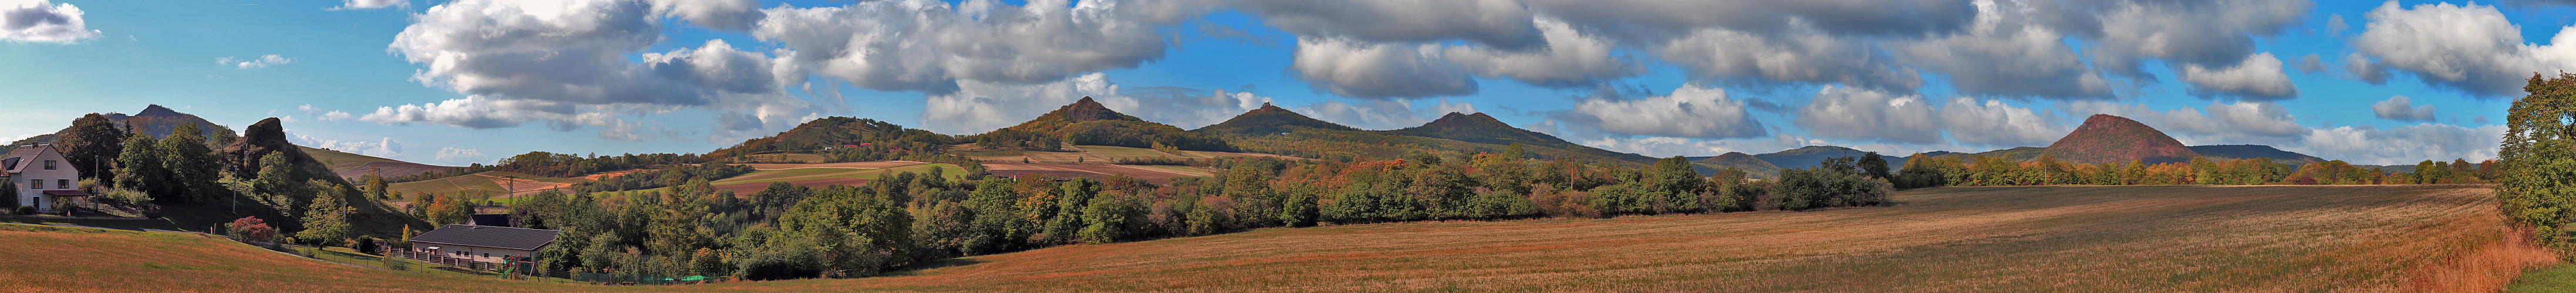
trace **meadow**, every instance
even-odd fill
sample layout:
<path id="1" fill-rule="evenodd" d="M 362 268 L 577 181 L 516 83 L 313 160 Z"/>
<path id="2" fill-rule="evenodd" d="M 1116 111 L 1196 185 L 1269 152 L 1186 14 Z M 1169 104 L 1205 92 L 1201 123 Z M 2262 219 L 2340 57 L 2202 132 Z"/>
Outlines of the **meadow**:
<path id="1" fill-rule="evenodd" d="M 323 263 L 188 234 L 0 225 L 0 244 L 29 249 L 1 250 L 0 291 L 594 291 L 639 290 L 732 291 L 1432 291 L 1809 291 L 1813 292 L 2034 291 L 2496 291 L 2525 269 L 2556 262 L 2547 251 L 2518 244 L 2497 216 L 2490 188 L 2478 185 L 2402 185 L 2394 186 L 2079 186 L 1930 188 L 1894 193 L 1895 206 L 1597 219 L 1422 222 L 1264 229 L 1233 234 L 1066 247 L 935 261 L 923 268 L 869 278 L 745 282 L 675 287 L 606 287 L 376 270 Z"/>

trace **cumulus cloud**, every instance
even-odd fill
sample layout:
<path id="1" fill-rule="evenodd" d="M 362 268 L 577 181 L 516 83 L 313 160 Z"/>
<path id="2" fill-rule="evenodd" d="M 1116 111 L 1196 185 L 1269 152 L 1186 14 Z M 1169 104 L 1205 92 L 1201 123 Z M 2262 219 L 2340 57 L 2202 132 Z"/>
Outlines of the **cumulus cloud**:
<path id="1" fill-rule="evenodd" d="M 1291 69 L 1296 71 L 1296 76 L 1318 88 L 1341 96 L 1367 98 L 1447 96 L 1471 94 L 1477 91 L 1477 83 L 1465 69 L 1440 57 L 1441 51 L 1437 45 L 1412 45 L 1397 43 L 1373 43 L 1330 37 L 1299 37 Z"/>
<path id="2" fill-rule="evenodd" d="M 1617 45 L 1609 40 L 1584 34 L 1564 22 L 1549 18 L 1535 19 L 1535 24 L 1542 34 L 1546 48 L 1533 50 L 1509 50 L 1480 46 L 1447 46 L 1441 57 L 1481 76 L 1492 77 L 1506 77 L 1532 84 L 1554 86 L 1590 86 L 1595 81 L 1628 77 L 1644 73 L 1644 67 L 1623 56 L 1612 56 Z"/>
<path id="3" fill-rule="evenodd" d="M 2001 148 L 2025 146 L 2044 146 L 2052 143 L 2071 131 L 2071 126 L 2056 122 L 2054 115 L 2029 108 L 2012 106 L 2001 101 L 1992 99 L 1981 101 L 1965 97 L 1952 98 L 1941 110 L 1941 119 L 1943 126 L 1955 142 L 1962 145 Z"/>
<path id="4" fill-rule="evenodd" d="M 300 145 L 377 157 L 386 158 L 399 158 L 403 155 L 402 145 L 390 138 L 384 138 L 374 141 L 345 141 L 315 137 L 289 131 L 290 141 L 296 144 Z"/>
<path id="5" fill-rule="evenodd" d="M 2398 95 L 2382 101 L 2372 104 L 2371 109 L 2377 118 L 2401 121 L 2420 122 L 2428 122 L 2435 119 L 2435 108 L 2431 105 L 2412 105 L 2409 97 Z"/>
<path id="6" fill-rule="evenodd" d="M 2412 164 L 2425 160 L 2439 160 L 2464 159 L 2473 162 L 2497 158 L 2498 147 L 2506 130 L 2503 125 L 2489 125 L 2472 128 L 2445 124 L 2424 123 L 2384 129 L 2366 126 L 2348 126 L 2319 129 L 2305 136 L 2305 144 L 2287 146 L 2282 149 L 2326 158 L 2343 160 L 2356 164 L 2389 165 Z"/>
<path id="7" fill-rule="evenodd" d="M 2298 91 L 2282 68 L 2282 61 L 2267 52 L 2247 56 L 2233 68 L 2213 69 L 2196 64 L 2183 64 L 2182 79 L 2192 85 L 2190 91 L 2195 95 L 2206 98 L 2215 97 L 2232 97 L 2248 100 L 2278 100 L 2296 98 Z"/>
<path id="8" fill-rule="evenodd" d="M 1828 86 L 1818 92 L 1809 104 L 1799 109 L 1793 122 L 1818 137 L 1849 140 L 1918 144 L 1934 144 L 1942 142 L 1940 118 L 1930 104 L 1917 95 L 1899 95 L 1875 91 Z"/>
<path id="9" fill-rule="evenodd" d="M 1655 48 L 1663 60 L 1681 65 L 1696 78 L 1706 81 L 1720 80 L 1831 83 L 1904 91 L 1910 91 L 1922 85 L 1921 77 L 1915 70 L 1894 65 L 1889 58 L 1875 52 L 1869 44 L 1855 39 L 1835 37 L 1808 29 L 1778 34 L 1764 34 L 1715 28 L 1699 30 Z"/>
<path id="10" fill-rule="evenodd" d="M 2409 8 L 2390 1 L 2364 15 L 2369 21 L 2362 33 L 2351 40 L 2358 52 L 2377 58 L 2373 66 L 2383 66 L 2408 73 L 2433 86 L 2459 90 L 2476 96 L 2489 98 L 2519 95 L 2524 79 L 2533 74 L 2576 69 L 2576 45 L 2576 27 L 2561 28 L 2548 46 L 2525 43 L 2520 34 L 2520 28 L 2506 19 L 2494 6 L 2472 5 L 2462 6 L 2446 3 L 2420 4 Z"/>
<path id="11" fill-rule="evenodd" d="M 101 36 L 101 31 L 87 29 L 83 19 L 84 11 L 69 3 L 55 4 L 48 0 L 11 0 L 0 2 L 0 40 L 18 42 L 61 43 L 66 44 Z"/>
<path id="12" fill-rule="evenodd" d="M 230 65 L 235 66 L 241 69 L 250 69 L 263 68 L 274 65 L 281 65 L 291 63 L 295 60 L 291 58 L 287 58 L 275 54 L 271 54 L 256 58 L 246 59 L 242 59 L 234 57 L 223 57 L 215 59 L 217 64 Z"/>
<path id="13" fill-rule="evenodd" d="M 2082 25 L 2096 27 L 2098 31 L 2088 32 L 2098 45 L 2087 48 L 2094 60 L 2094 66 L 2114 75 L 2143 80 L 2151 77 L 2138 65 L 2148 58 L 2162 59 L 2186 69 L 2195 66 L 2207 68 L 2237 68 L 2255 54 L 2255 39 L 2279 34 L 2303 21 L 2315 4 L 2307 0 L 2229 0 L 2197 2 L 2147 1 L 2109 1 L 2097 3 L 2067 3 L 2049 4 L 2060 13 L 2073 13 L 2090 10 L 2099 14 L 2089 16 Z M 2271 67 L 2277 72 L 2279 61 L 2273 58 Z"/>
<path id="14" fill-rule="evenodd" d="M 1801 23 L 1835 35 L 1895 36 L 1911 36 L 1952 32 L 1966 27 L 1980 11 L 1971 6 L 1969 0 L 1836 1 L 1793 0 L 1716 1 L 1614 0 L 1529 0 L 1528 4 L 1543 13 L 1563 17 L 1585 26 L 1650 36 L 1678 34 L 1701 28 L 1716 27 L 1742 31 L 1779 31 Z"/>
<path id="15" fill-rule="evenodd" d="M 731 6 L 607 0 L 528 2 L 469 0 L 442 4 L 414 17 L 414 23 L 397 35 L 388 50 L 425 67 L 412 77 L 425 85 L 470 95 L 442 102 L 382 108 L 359 119 L 384 124 L 433 123 L 472 128 L 509 127 L 542 120 L 562 131 L 602 126 L 602 138 L 639 141 L 655 128 L 617 119 L 610 111 L 661 113 L 683 108 L 705 109 L 717 114 L 717 133 L 781 128 L 812 116 L 812 103 L 786 95 L 782 86 L 803 79 L 793 65 L 763 53 L 738 50 L 720 38 L 666 52 L 643 52 L 664 40 L 662 19 L 672 17 L 701 21 L 710 15 L 750 13 L 708 10 Z"/>
<path id="16" fill-rule="evenodd" d="M 842 7 L 770 8 L 752 30 L 753 36 L 797 53 L 782 58 L 812 73 L 832 77 L 863 88 L 890 91 L 922 91 L 940 95 L 959 89 L 965 80 L 991 84 L 1026 84 L 1052 82 L 1088 72 L 1131 67 L 1164 56 L 1167 45 L 1159 28 L 1202 14 L 1210 8 L 1192 1 L 1145 1 L 1131 2 L 1085 1 L 1069 4 L 1062 0 L 1041 0 L 1014 7 L 991 1 L 968 1 L 955 6 L 936 0 L 866 1 Z"/>
<path id="17" fill-rule="evenodd" d="M 1571 113 L 1557 113 L 1555 119 L 1569 123 L 1597 128 L 1603 132 L 1626 135 L 1661 136 L 1716 139 L 1758 137 L 1768 134 L 1762 124 L 1752 119 L 1744 102 L 1730 99 L 1724 89 L 1694 85 L 1683 85 L 1667 95 L 1637 99 L 1595 98 L 1579 102 Z"/>
<path id="18" fill-rule="evenodd" d="M 488 157 L 475 148 L 464 148 L 446 147 L 437 152 L 435 159 L 443 163 L 456 164 L 466 164 L 487 162 Z"/>
<path id="19" fill-rule="evenodd" d="M 2112 85 L 2101 73 L 2087 66 L 2066 42 L 2066 32 L 2037 23 L 2026 9 L 2010 8 L 1988 1 L 1976 2 L 1978 12 L 1973 24 L 1961 32 L 1892 46 L 1895 55 L 1909 63 L 1948 76 L 1952 86 L 1964 93 L 1981 96 L 2104 99 L 2113 97 Z"/>
<path id="20" fill-rule="evenodd" d="M 330 8 L 330 10 L 372 9 L 401 6 L 402 7 L 408 7 L 410 1 L 406 0 L 343 0 L 342 6 Z"/>
<path id="21" fill-rule="evenodd" d="M 1262 16 L 1267 24 L 1297 35 L 1336 38 L 1367 42 L 1433 42 L 1449 40 L 1466 40 L 1492 47 L 1516 50 L 1546 46 L 1540 28 L 1531 22 L 1532 13 L 1513 0 L 1431 0 L 1409 1 L 1347 0 L 1301 1 L 1244 1 L 1239 3 L 1249 11 Z"/>
<path id="22" fill-rule="evenodd" d="M 1151 109 L 1140 108 L 1129 114 L 1144 119 L 1185 129 L 1193 129 L 1222 122 L 1243 113 L 1274 102 L 1273 98 L 1261 96 L 1248 92 L 1232 92 L 1222 89 L 1207 91 L 1174 87 L 1154 87 L 1128 90 L 1121 94 L 1138 101 L 1139 105 L 1153 105 Z"/>

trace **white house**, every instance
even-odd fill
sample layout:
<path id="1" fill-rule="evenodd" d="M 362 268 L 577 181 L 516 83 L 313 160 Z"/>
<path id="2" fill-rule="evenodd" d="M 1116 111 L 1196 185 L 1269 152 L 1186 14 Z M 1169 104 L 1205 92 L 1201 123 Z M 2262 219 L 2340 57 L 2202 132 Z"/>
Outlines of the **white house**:
<path id="1" fill-rule="evenodd" d="M 18 198 L 19 204 L 36 206 L 40 211 L 51 211 L 54 203 L 66 197 L 88 196 L 89 194 L 79 191 L 76 185 L 80 179 L 76 167 L 65 159 L 64 155 L 49 144 L 16 147 L 4 157 L 0 157 L 0 179 L 18 183 L 18 189 L 4 193 Z"/>

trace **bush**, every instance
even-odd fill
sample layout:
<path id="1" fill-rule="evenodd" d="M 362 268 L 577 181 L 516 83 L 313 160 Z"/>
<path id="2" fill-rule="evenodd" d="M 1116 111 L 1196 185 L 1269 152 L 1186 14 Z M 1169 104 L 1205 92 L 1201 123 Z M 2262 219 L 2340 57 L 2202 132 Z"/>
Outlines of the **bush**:
<path id="1" fill-rule="evenodd" d="M 33 215 L 37 214 L 37 208 L 31 205 L 19 205 L 15 210 L 16 214 L 21 215 Z"/>
<path id="2" fill-rule="evenodd" d="M 135 205 L 149 202 L 153 199 L 146 193 L 141 191 L 123 188 L 113 188 L 97 195 L 97 198 L 103 203 L 118 205 Z"/>

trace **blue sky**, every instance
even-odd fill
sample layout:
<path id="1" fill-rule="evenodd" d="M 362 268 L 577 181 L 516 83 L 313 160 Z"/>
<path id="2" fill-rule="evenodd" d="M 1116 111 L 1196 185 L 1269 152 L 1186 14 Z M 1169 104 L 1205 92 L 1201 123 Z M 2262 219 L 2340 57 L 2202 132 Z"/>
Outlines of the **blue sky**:
<path id="1" fill-rule="evenodd" d="M 0 97 L 13 111 L 0 115 L 0 139 L 50 133 L 84 112 L 133 112 L 157 103 L 237 128 L 266 117 L 284 117 L 297 143 L 433 164 L 484 163 L 527 151 L 590 153 L 705 152 L 828 115 L 872 118 L 952 134 L 973 134 L 1016 123 L 1082 96 L 1096 96 L 1117 110 L 1188 129 L 1210 124 L 1265 102 L 1364 129 L 1416 126 L 1449 111 L 1477 111 L 1587 145 L 1657 156 L 1768 152 L 1824 143 L 1898 154 L 2045 146 L 2094 113 L 2135 118 L 2192 144 L 2261 144 L 2363 164 L 2406 164 L 2422 159 L 2493 158 L 2503 112 L 2529 73 L 2576 69 L 2576 49 L 2555 44 L 2576 18 L 2567 1 L 2509 1 L 2504 3 L 2251 0 L 2225 1 L 1743 1 L 1577 0 L 1263 1 L 1244 0 L 1022 1 L 195 1 L 0 0 Z"/>

